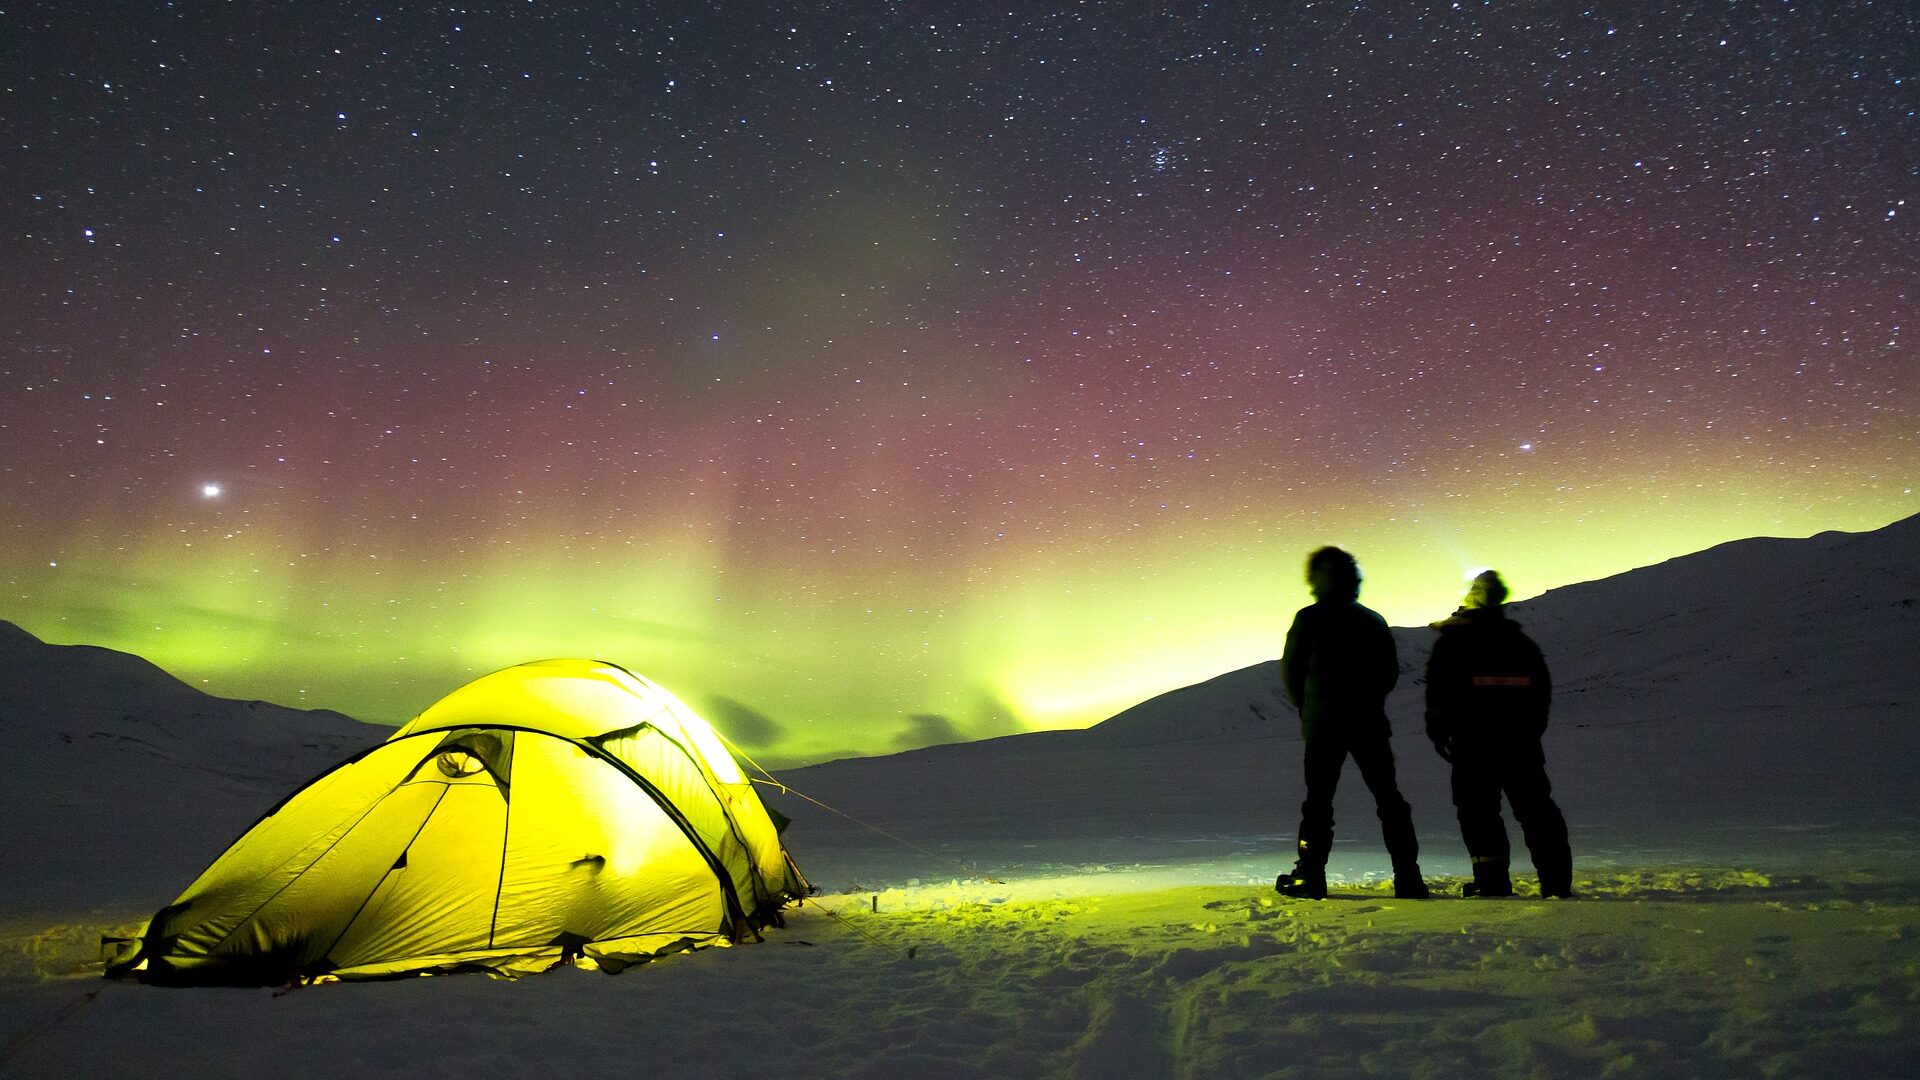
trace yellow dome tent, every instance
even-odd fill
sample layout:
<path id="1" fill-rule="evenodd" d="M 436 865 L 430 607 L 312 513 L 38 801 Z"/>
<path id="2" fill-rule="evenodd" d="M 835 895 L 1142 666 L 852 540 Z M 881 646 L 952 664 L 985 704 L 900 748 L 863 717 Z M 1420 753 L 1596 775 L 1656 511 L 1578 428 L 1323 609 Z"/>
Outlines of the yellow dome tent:
<path id="1" fill-rule="evenodd" d="M 478 970 L 509 978 L 566 960 L 613 971 L 669 952 L 741 941 L 778 920 L 780 908 L 806 894 L 808 885 L 781 845 L 775 823 L 723 742 L 700 716 L 657 685 L 609 663 L 568 659 L 523 664 L 477 679 L 433 705 L 385 741 L 321 776 L 265 815 L 130 941 L 107 973 L 155 983 L 249 985 Z"/>

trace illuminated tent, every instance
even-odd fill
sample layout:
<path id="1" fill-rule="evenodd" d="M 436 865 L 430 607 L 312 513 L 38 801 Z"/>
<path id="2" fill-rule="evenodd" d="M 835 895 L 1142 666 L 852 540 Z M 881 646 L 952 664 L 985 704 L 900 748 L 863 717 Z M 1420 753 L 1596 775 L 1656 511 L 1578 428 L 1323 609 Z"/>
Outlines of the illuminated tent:
<path id="1" fill-rule="evenodd" d="M 510 977 L 569 961 L 613 971 L 661 954 L 752 938 L 809 888 L 781 845 L 775 824 L 728 749 L 707 723 L 667 691 L 612 664 L 553 659 L 509 668 L 476 680 L 439 701 L 382 743 L 313 781 L 259 820 L 136 938 L 122 943 L 108 974 L 170 984 L 270 985 L 321 978 L 362 978 L 472 970 Z"/>

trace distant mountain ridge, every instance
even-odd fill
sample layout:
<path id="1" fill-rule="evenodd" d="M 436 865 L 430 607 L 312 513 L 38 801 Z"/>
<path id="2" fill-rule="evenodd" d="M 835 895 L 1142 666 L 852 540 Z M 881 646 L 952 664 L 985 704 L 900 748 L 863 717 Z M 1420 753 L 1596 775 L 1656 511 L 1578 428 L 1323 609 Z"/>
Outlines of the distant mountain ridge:
<path id="1" fill-rule="evenodd" d="M 1557 712 L 1585 721 L 1683 717 L 1710 701 L 1716 710 L 1814 708 L 1829 712 L 1915 705 L 1920 695 L 1920 515 L 1864 533 L 1825 532 L 1803 539 L 1755 538 L 1731 542 L 1604 579 L 1561 587 L 1512 607 L 1512 613 L 1541 644 L 1554 668 Z"/>
<path id="2" fill-rule="evenodd" d="M 141 657 L 97 646 L 48 644 L 13 623 L 0 621 L 0 723 L 13 739 L 52 740 L 91 751 L 140 754 L 199 770 L 216 763 L 223 773 L 242 780 L 299 781 L 384 737 L 389 729 L 366 724 L 332 710 L 301 710 L 263 702 L 219 698 L 194 688 Z"/>
<path id="3" fill-rule="evenodd" d="M 0 760 L 0 864 L 9 867 L 8 897 L 27 908 L 58 904 L 75 893 L 109 904 L 140 896 L 147 905 L 178 892 L 202 860 L 213 857 L 258 815 L 318 774 L 385 738 L 392 729 L 361 723 L 339 713 L 217 698 L 193 688 L 140 657 L 100 647 L 50 645 L 11 623 L 0 622 L 0 730 L 8 739 Z M 183 862 L 179 851 L 205 853 Z"/>

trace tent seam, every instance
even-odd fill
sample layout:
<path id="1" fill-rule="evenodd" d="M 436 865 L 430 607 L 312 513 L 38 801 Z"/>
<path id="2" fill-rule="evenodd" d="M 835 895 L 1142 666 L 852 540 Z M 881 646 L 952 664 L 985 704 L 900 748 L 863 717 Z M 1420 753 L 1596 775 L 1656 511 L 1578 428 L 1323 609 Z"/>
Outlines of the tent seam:
<path id="1" fill-rule="evenodd" d="M 409 736 L 441 731 L 487 728 L 537 734 L 571 744 L 613 767 L 641 788 L 679 829 L 707 864 L 720 886 L 731 916 L 744 925 L 749 921 L 731 875 L 714 852 L 706 845 L 678 807 L 658 788 L 637 771 L 615 756 L 585 740 L 521 725 L 464 723 L 428 729 L 418 729 Z M 723 803 L 723 813 L 729 813 Z"/>
<path id="2" fill-rule="evenodd" d="M 260 911 L 273 902 L 280 895 L 297 883 L 309 873 L 313 866 L 323 859 L 363 822 L 366 817 L 383 802 L 386 797 L 382 795 L 381 799 L 376 800 L 370 805 L 322 852 L 307 863 L 307 867 L 295 874 L 284 884 L 263 900 L 239 920 L 235 924 L 231 929 L 216 942 L 208 948 L 207 955 L 211 956 L 258 915 Z M 281 808 L 294 797 L 290 795 L 274 810 L 263 816 L 238 837 L 229 847 L 230 850 L 244 840 L 252 831 L 271 817 Z M 333 770 L 320 774 L 317 780 L 358 762 L 362 757 L 356 757 Z M 414 767 L 418 769 L 418 762 Z M 153 928 L 149 927 L 149 934 Z M 300 793 L 295 791 L 294 796 Z"/>
<path id="3" fill-rule="evenodd" d="M 390 865 L 368 892 L 327 948 L 321 952 L 320 959 L 325 960 L 345 937 L 371 900 L 394 871 Z M 453 785 L 449 783 L 439 782 L 443 789 L 433 805 L 422 818 L 413 835 L 402 848 L 402 857 L 408 852 L 440 807 Z"/>
<path id="4" fill-rule="evenodd" d="M 748 877 L 756 887 L 756 911 L 760 905 L 761 893 L 771 899 L 772 892 L 751 855 L 752 849 L 740 831 L 730 801 L 715 789 L 715 780 L 709 776 L 710 767 L 701 767 L 704 759 L 658 726 L 651 717 L 626 730 L 632 731 L 651 730 L 681 753 L 695 768 L 707 790 L 719 807 L 728 832 L 739 846 L 744 856 Z M 668 711 L 663 707 L 660 711 Z"/>
<path id="5" fill-rule="evenodd" d="M 488 945 L 489 949 L 496 948 L 495 941 L 501 897 L 504 890 L 504 881 L 513 817 L 513 800 L 510 787 L 504 794 L 505 810 L 502 828 L 502 839 L 498 873 L 496 879 L 496 890 L 490 917 Z M 514 758 L 509 758 L 509 770 L 511 775 Z M 516 734 L 515 743 L 519 742 Z"/>

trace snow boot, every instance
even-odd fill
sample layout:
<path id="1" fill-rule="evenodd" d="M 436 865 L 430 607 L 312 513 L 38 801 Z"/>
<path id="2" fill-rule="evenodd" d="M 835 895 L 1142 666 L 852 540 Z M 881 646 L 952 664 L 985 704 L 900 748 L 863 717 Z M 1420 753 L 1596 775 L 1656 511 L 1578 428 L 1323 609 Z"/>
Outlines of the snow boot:
<path id="1" fill-rule="evenodd" d="M 1296 844 L 1296 862 L 1291 870 L 1277 876 L 1275 890 L 1285 895 L 1308 899 L 1324 899 L 1327 895 L 1324 869 L 1330 840 L 1316 844 L 1303 836 Z"/>
<path id="2" fill-rule="evenodd" d="M 1324 868 L 1297 862 L 1294 868 L 1279 875 L 1275 884 L 1276 891 L 1289 896 L 1308 899 L 1325 899 L 1327 892 Z"/>
<path id="3" fill-rule="evenodd" d="M 1571 884 L 1571 873 L 1562 875 L 1550 874 L 1541 874 L 1540 879 L 1540 889 L 1542 897 L 1549 898 L 1571 899 L 1574 895 Z"/>
<path id="4" fill-rule="evenodd" d="M 1422 900 L 1430 898 L 1431 892 L 1416 865 L 1409 870 L 1396 869 L 1393 880 L 1394 896 L 1398 899 L 1409 899 Z"/>
<path id="5" fill-rule="evenodd" d="M 1550 898 L 1569 898 L 1573 897 L 1572 882 L 1572 865 L 1571 856 L 1563 840 L 1559 844 L 1550 846 L 1546 855 L 1535 855 L 1534 862 L 1538 877 L 1541 895 Z"/>
<path id="6" fill-rule="evenodd" d="M 1475 858 L 1473 862 L 1474 880 L 1463 885 L 1462 897 L 1479 898 L 1512 897 L 1514 892 L 1508 873 L 1508 865 L 1505 859 L 1490 859 Z"/>

